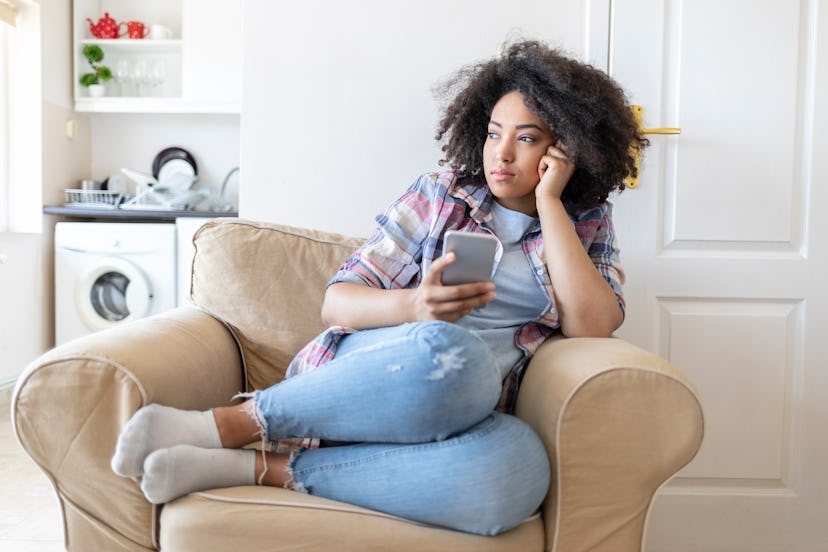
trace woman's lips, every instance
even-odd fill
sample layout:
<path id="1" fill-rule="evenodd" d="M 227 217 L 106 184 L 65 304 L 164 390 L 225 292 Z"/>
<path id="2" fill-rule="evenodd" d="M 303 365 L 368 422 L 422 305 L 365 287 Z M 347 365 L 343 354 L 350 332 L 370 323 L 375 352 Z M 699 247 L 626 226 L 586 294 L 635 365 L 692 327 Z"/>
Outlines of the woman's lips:
<path id="1" fill-rule="evenodd" d="M 514 176 L 513 173 L 504 169 L 493 169 L 490 173 L 493 178 L 498 181 L 506 180 Z"/>

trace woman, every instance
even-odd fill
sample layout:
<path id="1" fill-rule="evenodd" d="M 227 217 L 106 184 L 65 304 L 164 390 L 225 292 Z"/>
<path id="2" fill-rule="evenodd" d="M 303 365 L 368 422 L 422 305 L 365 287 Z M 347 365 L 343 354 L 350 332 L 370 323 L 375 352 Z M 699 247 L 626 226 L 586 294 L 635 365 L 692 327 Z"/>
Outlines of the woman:
<path id="1" fill-rule="evenodd" d="M 451 98 L 437 133 L 450 168 L 421 176 L 378 220 L 377 232 L 344 263 L 327 288 L 321 315 L 332 327 L 303 349 L 290 366 L 286 381 L 248 395 L 240 405 L 193 413 L 152 404 L 138 411 L 120 435 L 112 464 L 116 474 L 142 477 L 142 489 L 150 502 L 161 503 L 200 489 L 260 483 L 348 502 L 415 520 L 480 534 L 495 534 L 517 526 L 541 504 L 549 482 L 546 449 L 528 426 L 510 414 L 525 366 L 537 347 L 557 330 L 568 336 L 608 336 L 623 322 L 622 278 L 607 194 L 623 188 L 624 177 L 636 170 L 630 150 L 645 146 L 620 88 L 605 75 L 535 41 L 514 44 L 496 59 L 462 70 L 445 88 Z M 498 237 L 496 267 L 492 281 L 444 287 L 441 271 L 456 260 L 453 254 L 438 256 L 447 230 L 488 233 Z M 312 446 L 283 453 L 279 446 L 262 453 L 238 448 L 258 439 L 274 442 L 303 436 L 317 439 Z"/>

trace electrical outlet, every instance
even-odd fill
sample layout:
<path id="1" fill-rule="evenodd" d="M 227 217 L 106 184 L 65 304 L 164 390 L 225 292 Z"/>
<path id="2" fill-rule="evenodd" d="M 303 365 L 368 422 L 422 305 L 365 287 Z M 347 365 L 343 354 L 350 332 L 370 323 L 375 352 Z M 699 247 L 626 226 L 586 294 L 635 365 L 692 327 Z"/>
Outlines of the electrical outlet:
<path id="1" fill-rule="evenodd" d="M 71 140 L 75 138 L 76 130 L 76 122 L 73 118 L 66 121 L 65 129 L 66 137 Z"/>

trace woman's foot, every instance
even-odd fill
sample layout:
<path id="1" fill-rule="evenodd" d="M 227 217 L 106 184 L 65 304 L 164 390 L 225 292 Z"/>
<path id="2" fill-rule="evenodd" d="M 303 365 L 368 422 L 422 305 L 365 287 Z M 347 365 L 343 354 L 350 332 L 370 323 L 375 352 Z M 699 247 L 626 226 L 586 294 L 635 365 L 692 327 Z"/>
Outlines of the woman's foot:
<path id="1" fill-rule="evenodd" d="M 165 503 L 190 493 L 213 488 L 222 488 L 255 484 L 257 450 L 253 449 L 207 449 L 186 445 L 178 445 L 173 447 L 157 450 L 148 456 L 144 464 L 141 488 L 147 499 L 154 504 Z"/>
<path id="2" fill-rule="evenodd" d="M 145 461 L 150 454 L 160 449 L 165 449 L 176 445 L 185 444 L 209 449 L 222 447 L 222 443 L 212 411 L 187 411 L 151 403 L 137 411 L 124 428 L 119 437 L 111 463 L 111 467 L 116 474 L 127 477 L 139 476 L 143 474 Z"/>

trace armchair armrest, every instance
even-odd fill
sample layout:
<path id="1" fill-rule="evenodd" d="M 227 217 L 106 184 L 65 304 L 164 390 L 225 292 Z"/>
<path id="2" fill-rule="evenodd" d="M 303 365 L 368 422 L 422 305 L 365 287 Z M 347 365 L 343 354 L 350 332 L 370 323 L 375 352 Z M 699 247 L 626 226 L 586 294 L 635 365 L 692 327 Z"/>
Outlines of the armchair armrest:
<path id="1" fill-rule="evenodd" d="M 703 432 L 702 412 L 697 396 L 685 376 L 667 361 L 619 339 L 555 338 L 545 343 L 534 356 L 521 385 L 516 414 L 532 426 L 546 445 L 552 468 L 550 487 L 543 509 L 547 535 L 547 550 L 572 552 L 585 551 L 637 551 L 641 549 L 646 518 L 655 493 L 675 473 L 694 457 L 700 445 Z"/>
<path id="2" fill-rule="evenodd" d="M 243 389 L 243 374 L 239 349 L 233 336 L 221 322 L 194 307 L 183 307 L 78 339 L 52 350 L 30 364 L 18 380 L 12 400 L 12 420 L 20 443 L 51 480 L 58 494 L 64 517 L 66 545 L 69 550 L 143 550 L 156 548 L 156 509 L 144 499 L 135 481 L 117 476 L 109 468 L 117 436 L 137 408 L 152 402 L 188 409 L 203 409 L 229 403 L 233 395 Z"/>

